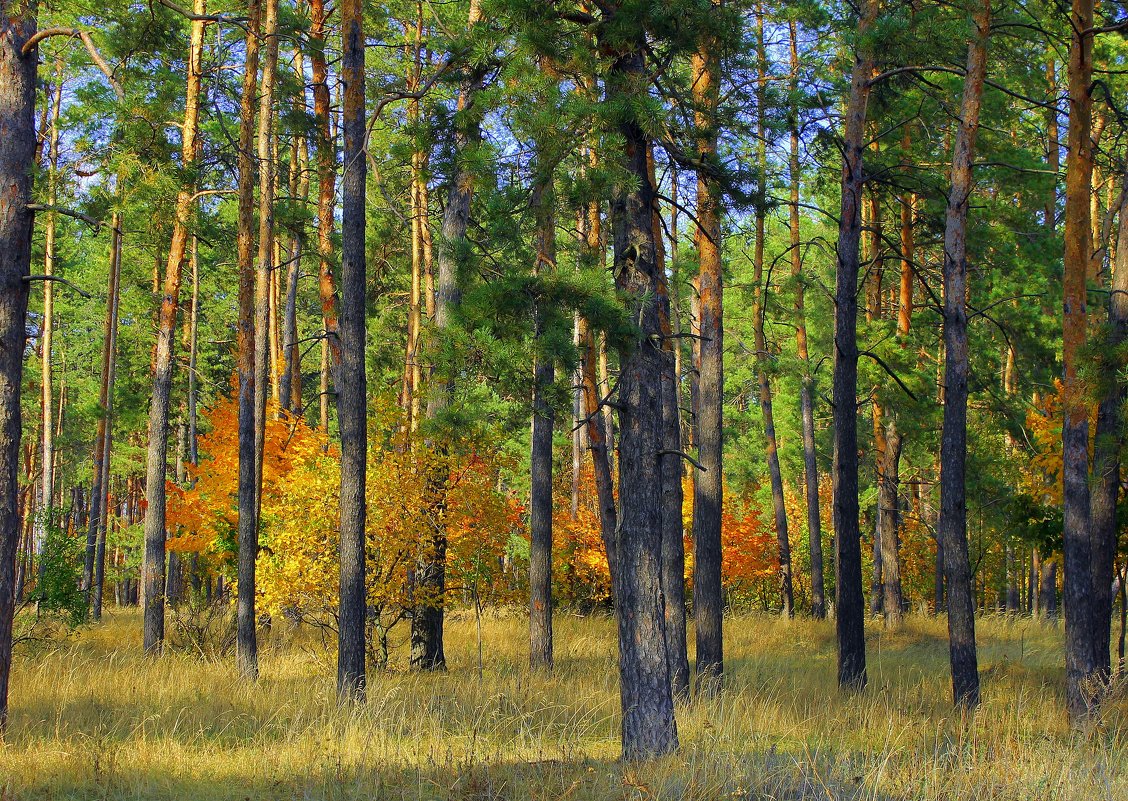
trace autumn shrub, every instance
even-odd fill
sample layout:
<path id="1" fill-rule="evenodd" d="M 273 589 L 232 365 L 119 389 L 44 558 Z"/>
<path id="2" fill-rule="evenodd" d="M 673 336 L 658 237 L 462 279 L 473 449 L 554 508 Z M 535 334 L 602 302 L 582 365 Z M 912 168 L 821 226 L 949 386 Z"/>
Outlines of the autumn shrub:
<path id="1" fill-rule="evenodd" d="M 396 630 L 418 606 L 436 603 L 414 580 L 416 564 L 438 536 L 445 542 L 447 575 L 445 603 L 496 603 L 505 601 L 520 587 L 506 547 L 522 528 L 523 508 L 499 487 L 497 458 L 479 453 L 440 454 L 419 444 L 410 450 L 393 447 L 385 436 L 372 436 L 367 469 L 366 553 L 370 660 L 378 666 L 387 665 Z M 302 420 L 268 413 L 265 437 L 260 545 L 256 582 L 257 608 L 272 619 L 300 622 L 335 632 L 339 581 L 339 539 L 338 520 L 340 473 L 338 452 Z M 200 440 L 205 458 L 191 472 L 192 488 L 170 487 L 170 520 L 177 528 L 170 549 L 210 553 L 230 569 L 236 553 L 238 450 L 235 401 L 222 398 L 209 413 L 211 432 Z M 375 420 L 376 434 L 395 426 L 386 420 Z"/>

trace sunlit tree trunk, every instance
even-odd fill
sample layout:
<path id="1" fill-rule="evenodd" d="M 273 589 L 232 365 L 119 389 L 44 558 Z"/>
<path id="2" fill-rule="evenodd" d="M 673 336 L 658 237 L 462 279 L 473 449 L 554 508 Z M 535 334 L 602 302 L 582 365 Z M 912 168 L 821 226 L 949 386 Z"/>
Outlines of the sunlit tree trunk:
<path id="1" fill-rule="evenodd" d="M 1080 727 L 1096 708 L 1091 686 L 1098 668 L 1093 647 L 1092 559 L 1089 472 L 1089 405 L 1080 371 L 1087 334 L 1087 277 L 1091 255 L 1091 206 L 1093 158 L 1091 136 L 1093 100 L 1091 96 L 1094 0 L 1073 0 L 1070 20 L 1073 27 L 1068 65 L 1069 111 L 1065 208 L 1063 302 L 1063 350 L 1064 376 L 1062 393 L 1064 584 L 1066 677 L 1066 701 L 1071 723 Z"/>
<path id="2" fill-rule="evenodd" d="M 317 220 L 319 287 L 323 324 L 322 355 L 319 388 L 320 426 L 328 444 L 331 374 L 340 362 L 337 313 L 337 296 L 332 267 L 336 169 L 335 141 L 331 119 L 328 62 L 326 54 L 327 16 L 324 0 L 310 0 L 312 93 L 314 104 L 316 165 L 318 180 Z"/>
<path id="3" fill-rule="evenodd" d="M 45 212 L 44 235 L 44 274 L 49 277 L 42 282 L 43 292 L 43 309 L 40 328 L 41 378 L 42 451 L 40 489 L 40 511 L 36 524 L 36 552 L 41 559 L 47 530 L 51 526 L 54 506 L 55 448 L 54 394 L 53 390 L 54 282 L 50 279 L 55 273 L 57 215 L 52 209 Z M 58 203 L 59 123 L 63 85 L 63 61 L 59 57 L 56 62 L 55 81 L 50 98 L 51 111 L 48 138 L 47 205 L 53 208 Z"/>
<path id="4" fill-rule="evenodd" d="M 695 391 L 691 391 L 691 405 L 695 411 L 694 428 L 699 460 L 703 469 L 694 474 L 693 534 L 694 538 L 694 614 L 696 649 L 696 684 L 698 692 L 710 695 L 719 693 L 723 672 L 723 601 L 721 581 L 721 524 L 723 493 L 722 457 L 723 431 L 723 276 L 721 254 L 721 192 L 717 180 L 708 170 L 717 163 L 718 123 L 716 117 L 720 86 L 719 44 L 708 36 L 700 41 L 692 59 L 696 147 L 706 165 L 697 172 L 697 224 L 695 242 L 698 255 L 696 368 Z"/>
<path id="5" fill-rule="evenodd" d="M 158 318 L 158 332 L 153 361 L 153 389 L 149 422 L 147 464 L 145 487 L 148 502 L 144 526 L 144 554 L 142 566 L 142 596 L 144 600 L 143 646 L 150 654 L 161 650 L 164 638 L 164 596 L 165 574 L 167 449 L 169 432 L 169 403 L 174 365 L 175 329 L 183 270 L 191 223 L 195 186 L 190 180 L 182 184 L 178 192 L 172 238 L 165 270 L 162 296 Z M 186 83 L 184 123 L 181 128 L 181 163 L 186 173 L 190 175 L 196 162 L 200 88 L 201 90 L 204 21 L 194 20 L 191 24 L 191 38 Z M 204 0 L 193 0 L 195 14 L 203 14 Z"/>

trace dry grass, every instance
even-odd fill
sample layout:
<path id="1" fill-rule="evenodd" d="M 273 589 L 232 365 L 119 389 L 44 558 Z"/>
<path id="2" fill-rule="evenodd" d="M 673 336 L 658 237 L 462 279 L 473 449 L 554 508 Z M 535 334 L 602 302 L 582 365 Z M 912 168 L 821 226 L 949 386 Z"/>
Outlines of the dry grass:
<path id="1" fill-rule="evenodd" d="M 833 624 L 743 617 L 727 623 L 728 690 L 719 700 L 682 707 L 677 718 L 684 747 L 675 757 L 634 769 L 617 763 L 617 676 L 610 620 L 557 616 L 557 669 L 551 676 L 529 675 L 525 660 L 526 623 L 518 616 L 496 616 L 484 621 L 485 673 L 479 677 L 474 621 L 458 617 L 448 625 L 448 675 L 419 675 L 397 670 L 371 678 L 369 704 L 357 710 L 336 707 L 331 656 L 310 636 L 277 630 L 262 644 L 262 680 L 251 688 L 234 680 L 232 660 L 207 662 L 182 653 L 149 660 L 139 653 L 139 619 L 120 612 L 62 645 L 17 657 L 9 741 L 0 747 L 0 799 L 460 799 L 871 799 L 875 801 L 1128 799 L 1128 703 L 1116 704 L 1088 737 L 1070 736 L 1062 716 L 1061 632 L 1030 621 L 984 620 L 979 625 L 985 704 L 971 719 L 962 719 L 950 707 L 943 622 L 915 617 L 895 636 L 871 627 L 869 689 L 859 696 L 841 696 L 834 686 Z"/>

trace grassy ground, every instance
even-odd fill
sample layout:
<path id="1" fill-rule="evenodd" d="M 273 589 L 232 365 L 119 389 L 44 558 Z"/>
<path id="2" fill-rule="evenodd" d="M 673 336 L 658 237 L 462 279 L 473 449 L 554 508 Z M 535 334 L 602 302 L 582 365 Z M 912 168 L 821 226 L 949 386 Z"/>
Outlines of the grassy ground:
<path id="1" fill-rule="evenodd" d="M 972 718 L 962 720 L 950 707 L 944 622 L 915 617 L 895 636 L 871 627 L 868 690 L 857 696 L 839 695 L 834 685 L 833 623 L 740 617 L 727 623 L 727 692 L 716 701 L 691 704 L 677 712 L 683 749 L 675 756 L 640 768 L 618 765 L 618 697 L 612 624 L 608 619 L 557 615 L 556 673 L 530 676 L 526 666 L 526 623 L 519 615 L 483 621 L 485 671 L 479 675 L 475 621 L 459 616 L 448 625 L 449 674 L 426 676 L 395 670 L 370 678 L 370 702 L 360 710 L 336 707 L 332 657 L 312 636 L 277 630 L 262 643 L 262 680 L 250 688 L 233 679 L 233 659 L 208 661 L 180 652 L 149 660 L 140 655 L 139 618 L 122 612 L 66 642 L 17 656 L 8 742 L 0 747 L 0 801 L 43 799 L 603 799 L 867 799 L 878 801 L 941 799 L 1048 801 L 1052 799 L 1128 799 L 1128 703 L 1118 703 L 1086 738 L 1069 735 L 1062 714 L 1061 631 L 1029 621 L 983 620 L 979 626 L 985 704 Z"/>

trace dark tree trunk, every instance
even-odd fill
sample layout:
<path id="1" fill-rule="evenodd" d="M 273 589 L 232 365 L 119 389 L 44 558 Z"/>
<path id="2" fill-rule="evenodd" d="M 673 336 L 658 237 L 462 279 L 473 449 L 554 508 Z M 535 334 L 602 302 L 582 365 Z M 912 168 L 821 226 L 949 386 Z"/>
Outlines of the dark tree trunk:
<path id="1" fill-rule="evenodd" d="M 254 191 L 257 179 L 254 149 L 256 97 L 258 79 L 261 3 L 253 0 L 248 5 L 248 32 L 246 38 L 240 117 L 238 162 L 238 216 L 237 239 L 238 280 L 237 363 L 238 399 L 238 518 L 237 527 L 239 591 L 237 601 L 237 665 L 241 675 L 251 678 L 257 676 L 257 647 L 254 607 L 254 576 L 258 545 L 258 486 L 255 399 L 258 380 L 255 358 L 259 335 L 255 321 Z"/>
<path id="2" fill-rule="evenodd" d="M 720 691 L 723 672 L 723 603 L 721 573 L 721 529 L 723 490 L 722 461 L 723 418 L 723 283 L 721 253 L 720 188 L 706 168 L 697 173 L 697 227 L 694 235 L 699 263 L 697 306 L 698 310 L 697 373 L 690 385 L 698 457 L 703 469 L 694 474 L 693 534 L 694 542 L 693 604 L 696 642 L 696 684 L 698 692 L 711 696 Z M 720 68 L 717 42 L 708 36 L 700 42 L 693 58 L 696 143 L 704 161 L 715 160 L 718 139 L 716 113 L 719 95 Z"/>
<path id="3" fill-rule="evenodd" d="M 1120 453 L 1124 443 L 1123 406 L 1128 394 L 1121 378 L 1124 361 L 1120 356 L 1103 371 L 1109 383 L 1099 404 L 1094 442 L 1093 473 L 1094 481 L 1090 503 L 1091 525 L 1092 594 L 1091 607 L 1094 662 L 1102 683 L 1107 683 L 1111 675 L 1111 632 L 1115 570 L 1114 566 L 1118 535 L 1116 508 L 1121 485 Z M 1128 172 L 1126 172 L 1122 186 L 1115 260 L 1108 306 L 1108 333 L 1106 354 L 1119 354 L 1128 335 Z"/>
<path id="4" fill-rule="evenodd" d="M 36 33 L 36 4 L 0 0 L 0 181 L 0 735 L 7 723 L 16 576 L 16 552 L 21 536 L 21 522 L 17 513 L 21 427 L 20 392 L 26 336 L 26 314 L 29 285 L 25 279 L 30 274 L 32 213 L 26 208 L 31 198 L 31 178 L 36 147 L 35 112 L 36 51 L 23 55 L 22 46 Z"/>
<path id="5" fill-rule="evenodd" d="M 365 46 L 361 0 L 345 0 L 341 7 L 342 37 L 342 78 L 344 85 L 344 105 L 342 122 L 344 167 L 342 176 L 340 366 L 334 380 L 341 437 L 340 534 L 340 589 L 338 643 L 338 695 L 343 700 L 362 700 L 365 696 L 365 620 L 366 616 L 365 557 L 367 422 L 367 390 L 365 357 L 366 327 L 365 184 L 367 175 L 364 71 Z"/>
<path id="6" fill-rule="evenodd" d="M 665 439 L 662 380 L 672 355 L 662 347 L 663 296 L 659 292 L 658 257 L 653 234 L 653 194 L 647 168 L 648 141 L 639 123 L 629 116 L 617 124 L 622 143 L 620 167 L 631 179 L 612 200 L 614 272 L 618 289 L 629 298 L 639 334 L 620 353 L 619 413 L 620 417 L 619 575 L 617 585 L 623 756 L 628 760 L 644 759 L 675 751 L 678 741 L 670 679 L 662 575 L 662 455 Z M 607 76 L 607 98 L 612 101 L 635 97 L 645 83 L 646 71 L 641 29 L 634 33 L 629 48 L 617 56 Z"/>
<path id="7" fill-rule="evenodd" d="M 864 626 L 865 608 L 862 584 L 859 519 L 857 431 L 857 298 L 860 254 L 861 208 L 865 177 L 863 163 L 866 112 L 874 61 L 872 45 L 867 41 L 880 8 L 877 0 L 864 0 L 858 25 L 858 50 L 855 55 L 843 137 L 843 163 L 837 258 L 833 401 L 834 407 L 833 512 L 836 558 L 836 593 L 835 612 L 838 649 L 838 681 L 841 688 L 860 690 L 866 683 Z"/>
<path id="8" fill-rule="evenodd" d="M 647 164 L 652 195 L 652 237 L 655 244 L 657 288 L 659 295 L 661 345 L 668 358 L 664 361 L 661 382 L 662 414 L 662 440 L 660 465 L 662 485 L 661 527 L 662 531 L 662 591 L 665 601 L 667 652 L 672 693 L 675 699 L 686 699 L 689 694 L 689 671 L 686 629 L 684 529 L 682 512 L 684 496 L 682 482 L 683 474 L 680 408 L 673 331 L 670 316 L 671 306 L 666 271 L 662 221 L 657 197 L 658 187 L 652 146 L 648 147 Z"/>
<path id="9" fill-rule="evenodd" d="M 826 611 L 820 506 L 816 452 L 813 397 L 814 393 L 814 380 L 809 356 L 805 315 L 805 290 L 800 232 L 800 180 L 801 172 L 799 154 L 800 143 L 798 110 L 799 94 L 799 65 L 796 23 L 792 20 L 789 24 L 791 88 L 794 99 L 790 112 L 789 180 L 790 184 L 789 227 L 792 268 L 792 275 L 796 288 L 794 305 L 795 315 L 797 355 L 801 363 L 800 409 L 801 413 L 805 493 L 808 527 L 811 577 L 811 615 L 817 619 L 825 619 Z"/>
<path id="10" fill-rule="evenodd" d="M 974 602 L 967 540 L 965 467 L 967 443 L 968 352 L 966 220 L 974 185 L 972 172 L 986 66 L 991 10 L 989 0 L 974 15 L 975 32 L 970 42 L 960 118 L 953 149 L 950 189 L 947 206 L 944 245 L 944 343 L 945 347 L 944 412 L 941 452 L 939 540 L 944 543 L 944 563 L 948 589 L 948 622 L 953 695 L 955 704 L 972 707 L 979 704 L 980 691 L 974 628 Z"/>
<path id="11" fill-rule="evenodd" d="M 1087 276 L 1091 259 L 1091 210 L 1093 158 L 1091 134 L 1092 124 L 1092 64 L 1094 0 L 1073 0 L 1071 18 L 1073 30 L 1068 65 L 1069 112 L 1065 207 L 1063 303 L 1063 518 L 1063 548 L 1066 676 L 1066 704 L 1072 726 L 1083 726 L 1095 710 L 1096 698 L 1092 690 L 1098 669 L 1093 641 L 1093 590 L 1089 472 L 1089 406 L 1080 373 L 1087 333 Z"/>

